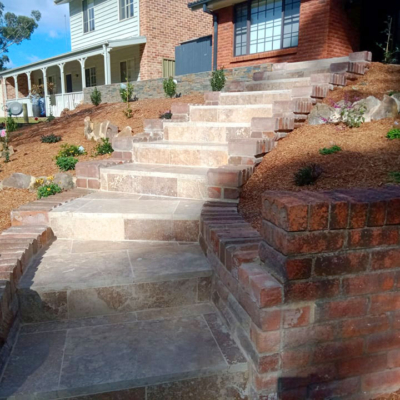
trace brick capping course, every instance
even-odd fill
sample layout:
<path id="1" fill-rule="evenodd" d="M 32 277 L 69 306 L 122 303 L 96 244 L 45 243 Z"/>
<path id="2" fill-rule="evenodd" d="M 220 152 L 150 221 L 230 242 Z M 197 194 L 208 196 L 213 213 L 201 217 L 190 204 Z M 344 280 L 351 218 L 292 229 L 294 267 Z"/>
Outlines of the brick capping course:
<path id="1" fill-rule="evenodd" d="M 214 270 L 213 285 L 213 300 L 248 359 L 251 367 L 251 382 L 254 399 L 274 398 L 323 399 L 334 397 L 349 399 L 359 398 L 372 399 L 383 393 L 389 393 L 399 389 L 400 353 L 399 329 L 400 301 L 400 186 L 389 186 L 379 189 L 356 189 L 315 192 L 297 192 L 267 191 L 263 196 L 264 229 L 260 235 L 246 222 L 232 205 L 210 202 L 205 204 L 201 218 L 200 242 Z"/>

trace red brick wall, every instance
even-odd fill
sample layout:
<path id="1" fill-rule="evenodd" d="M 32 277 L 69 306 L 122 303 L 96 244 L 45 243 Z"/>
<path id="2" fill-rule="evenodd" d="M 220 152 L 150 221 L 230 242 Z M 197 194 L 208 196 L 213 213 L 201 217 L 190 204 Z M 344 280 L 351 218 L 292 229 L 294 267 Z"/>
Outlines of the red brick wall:
<path id="1" fill-rule="evenodd" d="M 28 84 L 28 80 L 26 74 L 21 74 L 19 75 L 18 76 L 18 97 L 21 98 L 27 97 L 29 95 Z M 7 100 L 10 100 L 15 99 L 16 95 L 15 90 L 15 83 L 14 78 L 7 78 L 6 80 Z"/>
<path id="2" fill-rule="evenodd" d="M 344 9 L 343 0 L 302 0 L 300 11 L 299 43 L 297 49 L 286 49 L 233 58 L 234 22 L 233 7 L 228 7 L 217 11 L 218 15 L 218 67 L 233 68 L 236 66 L 253 65 L 268 62 L 274 63 L 281 62 L 292 62 L 343 56 L 358 50 L 359 37 L 353 19 L 348 18 L 348 14 Z"/>
<path id="3" fill-rule="evenodd" d="M 278 392 L 281 399 L 372 399 L 381 393 L 391 393 L 400 387 L 400 187 L 391 187 L 378 190 L 366 189 L 331 192 L 266 192 L 263 197 L 263 221 L 262 239 L 255 236 L 250 227 L 227 207 L 217 213 L 204 210 L 201 227 L 201 241 L 215 271 L 213 299 L 248 357 L 251 367 L 251 385 L 255 393 L 254 399 L 266 400 Z"/>
<path id="4" fill-rule="evenodd" d="M 142 55 L 140 67 L 141 80 L 158 78 L 162 77 L 162 61 L 164 58 L 169 59 L 175 59 L 175 47 L 182 42 L 199 37 L 210 35 L 212 32 L 212 17 L 201 10 L 193 11 L 187 7 L 188 0 L 172 0 L 161 2 L 154 0 L 140 0 L 140 25 L 141 35 L 146 36 L 147 42 L 142 49 Z"/>

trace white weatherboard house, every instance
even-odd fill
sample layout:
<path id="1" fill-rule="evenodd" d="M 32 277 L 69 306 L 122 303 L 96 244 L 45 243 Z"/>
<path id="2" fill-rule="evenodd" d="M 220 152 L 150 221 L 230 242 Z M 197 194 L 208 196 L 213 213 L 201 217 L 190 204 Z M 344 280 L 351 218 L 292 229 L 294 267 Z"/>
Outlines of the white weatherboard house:
<path id="1" fill-rule="evenodd" d="M 28 104 L 28 113 L 32 116 L 32 105 L 29 96 L 33 84 L 53 83 L 54 89 L 50 89 L 51 85 L 44 85 L 47 115 L 59 116 L 64 108 L 72 110 L 83 101 L 83 88 L 123 82 L 162 77 L 162 67 L 164 60 L 173 61 L 175 45 L 196 35 L 200 36 L 211 29 L 208 17 L 204 18 L 204 13 L 193 14 L 187 7 L 187 0 L 174 0 L 171 7 L 166 5 L 166 1 L 148 0 L 54 0 L 55 5 L 69 3 L 71 52 L 1 72 L 3 95 L 3 110 L 7 109 L 5 105 L 15 101 Z M 177 18 L 170 18 L 170 12 L 176 13 L 184 19 L 183 27 L 173 30 L 167 25 L 171 23 L 177 27 Z M 157 6 L 164 3 L 171 11 L 165 12 Z M 202 23 L 193 24 L 194 19 Z M 189 30 L 185 23 L 193 27 Z M 160 19 L 166 22 L 160 25 Z"/>

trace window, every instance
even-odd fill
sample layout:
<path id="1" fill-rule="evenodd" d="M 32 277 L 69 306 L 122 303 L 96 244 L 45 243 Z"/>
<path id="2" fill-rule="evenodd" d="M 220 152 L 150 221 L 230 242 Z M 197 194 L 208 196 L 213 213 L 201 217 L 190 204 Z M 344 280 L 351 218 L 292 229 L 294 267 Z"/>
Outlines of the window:
<path id="1" fill-rule="evenodd" d="M 300 8 L 300 0 L 252 0 L 235 6 L 235 37 L 234 52 L 235 56 L 239 56 L 293 47 L 298 45 L 299 22 Z"/>
<path id="2" fill-rule="evenodd" d="M 94 0 L 83 0 L 83 17 L 84 29 L 84 33 L 87 33 L 95 30 L 94 11 Z"/>
<path id="3" fill-rule="evenodd" d="M 133 17 L 134 15 L 134 0 L 119 0 L 120 6 L 120 20 L 122 20 Z"/>
<path id="4" fill-rule="evenodd" d="M 120 64 L 120 70 L 121 82 L 126 82 L 127 78 L 130 81 L 134 80 L 134 73 L 135 67 L 133 58 L 129 60 L 123 61 Z"/>
<path id="5" fill-rule="evenodd" d="M 86 87 L 91 87 L 96 86 L 96 69 L 97 68 L 93 67 L 85 70 L 86 83 Z"/>

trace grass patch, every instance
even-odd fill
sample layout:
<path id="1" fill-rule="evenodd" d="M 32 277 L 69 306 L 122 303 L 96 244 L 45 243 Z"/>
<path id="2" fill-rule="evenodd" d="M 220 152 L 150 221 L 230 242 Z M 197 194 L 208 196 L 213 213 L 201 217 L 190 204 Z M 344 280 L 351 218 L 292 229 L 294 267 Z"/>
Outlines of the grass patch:
<path id="1" fill-rule="evenodd" d="M 327 155 L 336 153 L 341 151 L 342 150 L 339 146 L 335 145 L 334 146 L 327 148 L 323 148 L 319 150 L 319 153 L 322 155 Z"/>

